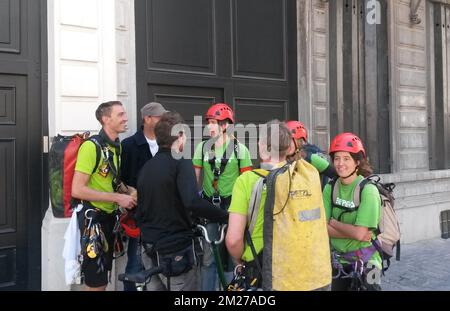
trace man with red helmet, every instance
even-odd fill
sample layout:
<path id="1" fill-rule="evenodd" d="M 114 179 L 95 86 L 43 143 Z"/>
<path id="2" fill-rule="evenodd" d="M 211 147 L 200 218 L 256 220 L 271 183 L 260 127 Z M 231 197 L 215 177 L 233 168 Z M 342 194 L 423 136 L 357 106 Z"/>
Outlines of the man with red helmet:
<path id="1" fill-rule="evenodd" d="M 339 178 L 326 185 L 323 192 L 323 198 L 328 224 L 328 232 L 330 237 L 333 254 L 333 274 L 338 276 L 332 281 L 332 290 L 381 290 L 379 279 L 376 275 L 381 276 L 382 262 L 376 244 L 371 242 L 376 239 L 376 231 L 380 220 L 381 204 L 379 192 L 376 186 L 370 183 L 366 183 L 367 179 L 363 178 L 372 174 L 372 169 L 367 161 L 364 147 L 359 137 L 352 133 L 343 133 L 336 136 L 331 143 L 329 152 Z M 359 206 L 355 201 L 355 193 L 359 195 Z M 358 273 L 355 279 L 354 272 Z"/>
<path id="2" fill-rule="evenodd" d="M 329 179 L 333 179 L 337 176 L 334 167 L 324 158 L 320 156 L 323 152 L 320 148 L 315 145 L 308 143 L 308 134 L 304 124 L 298 121 L 291 120 L 286 122 L 287 127 L 291 133 L 295 151 L 288 158 L 289 161 L 295 161 L 301 158 L 303 158 L 317 169 L 321 177 L 322 189 L 325 186 Z"/>
<path id="3" fill-rule="evenodd" d="M 193 163 L 197 177 L 197 181 L 200 185 L 200 177 L 203 176 L 202 192 L 202 196 L 214 204 L 224 209 L 228 209 L 231 201 L 231 196 L 234 183 L 240 174 L 244 172 L 252 169 L 252 163 L 249 151 L 246 146 L 238 142 L 232 134 L 232 126 L 235 120 L 233 111 L 226 103 L 216 103 L 209 108 L 205 116 L 208 123 L 207 127 L 209 131 L 210 139 L 199 144 L 196 148 L 193 159 Z M 215 290 L 217 277 L 216 267 L 210 246 L 205 244 L 205 253 L 203 262 L 202 277 L 202 289 L 208 291 Z M 232 271 L 231 263 L 224 262 L 227 271 Z M 222 253 L 226 251 L 222 243 Z M 229 256 L 222 256 L 228 261 Z M 231 279 L 232 275 L 227 276 Z M 215 232 L 216 228 L 211 230 Z"/>

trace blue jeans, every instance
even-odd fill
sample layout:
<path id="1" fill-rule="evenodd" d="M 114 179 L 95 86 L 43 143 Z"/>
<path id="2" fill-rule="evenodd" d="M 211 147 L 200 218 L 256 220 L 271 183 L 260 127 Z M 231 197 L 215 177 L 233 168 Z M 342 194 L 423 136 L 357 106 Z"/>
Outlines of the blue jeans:
<path id="1" fill-rule="evenodd" d="M 128 258 L 127 263 L 125 270 L 125 273 L 128 274 L 138 273 L 144 269 L 141 257 L 141 250 L 139 246 L 139 240 L 135 238 L 129 238 L 128 245 L 127 254 Z M 124 291 L 136 291 L 136 287 L 135 287 L 134 283 L 130 282 L 124 282 Z"/>
<path id="2" fill-rule="evenodd" d="M 216 262 L 210 244 L 203 239 L 203 247 L 204 253 L 202 262 L 201 273 L 201 291 L 216 291 L 219 287 L 219 280 Z M 234 276 L 234 272 L 224 272 L 224 274 L 227 285 L 231 282 Z M 228 265 L 232 265 L 231 261 Z"/>
<path id="3" fill-rule="evenodd" d="M 216 291 L 219 287 L 219 280 L 217 268 L 215 261 L 208 266 L 203 266 L 201 269 L 201 290 L 204 291 Z M 233 277 L 234 277 L 233 272 L 224 272 L 224 274 L 227 285 L 232 281 Z"/>

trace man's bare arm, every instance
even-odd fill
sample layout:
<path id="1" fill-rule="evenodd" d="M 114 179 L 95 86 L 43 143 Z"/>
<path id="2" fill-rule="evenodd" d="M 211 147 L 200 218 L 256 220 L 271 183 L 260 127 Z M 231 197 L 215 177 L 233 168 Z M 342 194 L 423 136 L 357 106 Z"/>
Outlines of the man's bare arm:
<path id="1" fill-rule="evenodd" d="M 235 213 L 230 213 L 229 216 L 228 226 L 226 238 L 226 245 L 228 250 L 230 254 L 237 262 L 242 262 L 241 258 L 243 254 L 244 250 L 244 234 L 247 220 L 246 216 Z"/>

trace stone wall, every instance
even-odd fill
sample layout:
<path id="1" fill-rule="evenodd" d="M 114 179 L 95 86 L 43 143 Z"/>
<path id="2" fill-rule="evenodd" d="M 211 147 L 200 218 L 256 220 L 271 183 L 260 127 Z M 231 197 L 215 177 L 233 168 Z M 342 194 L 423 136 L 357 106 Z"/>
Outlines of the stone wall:
<path id="1" fill-rule="evenodd" d="M 298 68 L 299 74 L 298 78 L 299 84 L 299 120 L 304 122 L 310 136 L 308 139 L 319 146 L 324 150 L 328 149 L 329 139 L 329 65 L 328 44 L 329 40 L 328 33 L 329 24 L 328 9 L 328 3 L 320 0 L 311 0 L 301 1 L 297 1 L 298 19 Z"/>
<path id="2" fill-rule="evenodd" d="M 410 1 L 398 0 L 388 2 L 390 46 L 390 71 L 391 75 L 390 82 L 391 90 L 390 94 L 391 112 L 391 121 L 393 172 L 406 172 L 427 170 L 429 166 L 428 155 L 427 86 L 426 24 L 425 5 L 423 0 L 418 11 L 419 18 L 423 21 L 419 24 L 412 24 L 409 17 L 410 11 Z"/>

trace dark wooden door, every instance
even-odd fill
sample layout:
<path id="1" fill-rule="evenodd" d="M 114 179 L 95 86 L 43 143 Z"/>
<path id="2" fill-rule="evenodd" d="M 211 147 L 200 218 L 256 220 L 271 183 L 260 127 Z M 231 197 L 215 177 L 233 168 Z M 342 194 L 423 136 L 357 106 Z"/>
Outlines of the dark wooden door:
<path id="1" fill-rule="evenodd" d="M 203 116 L 211 103 L 224 101 L 231 105 L 235 112 L 237 123 L 263 123 L 274 118 L 282 120 L 289 118 L 297 118 L 296 13 L 296 0 L 188 0 L 137 0 L 135 5 L 136 15 L 137 85 L 138 108 L 153 100 L 161 102 L 167 109 L 179 111 L 192 128 L 194 116 Z"/>
<path id="2" fill-rule="evenodd" d="M 388 62 L 387 0 L 378 0 L 379 10 L 376 15 L 372 15 L 375 8 L 368 6 L 368 0 L 337 0 L 329 2 L 330 6 L 330 117 L 331 139 L 337 134 L 343 132 L 352 132 L 356 134 L 363 140 L 370 162 L 378 173 L 389 173 L 391 168 L 390 145 L 389 85 Z M 378 17 L 378 23 L 373 23 L 369 17 L 374 16 Z"/>
<path id="3" fill-rule="evenodd" d="M 450 6 L 436 3 L 434 5 L 434 72 L 434 101 L 429 100 L 429 129 L 430 151 L 430 169 L 450 169 L 450 70 Z"/>
<path id="4" fill-rule="evenodd" d="M 42 190 L 42 151 L 41 147 L 42 127 L 41 80 L 41 14 L 46 8 L 43 1 L 27 0 L 0 0 L 0 290 L 11 289 L 17 290 L 40 289 L 40 255 L 41 241 L 40 237 Z"/>

